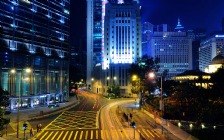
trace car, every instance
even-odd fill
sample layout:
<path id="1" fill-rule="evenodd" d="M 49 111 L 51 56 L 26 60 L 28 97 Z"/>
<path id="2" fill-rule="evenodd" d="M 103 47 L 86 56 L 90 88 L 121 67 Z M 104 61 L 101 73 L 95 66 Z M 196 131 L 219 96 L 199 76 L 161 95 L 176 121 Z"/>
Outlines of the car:
<path id="1" fill-rule="evenodd" d="M 47 106 L 50 108 L 59 107 L 59 104 L 57 103 L 51 103 Z"/>

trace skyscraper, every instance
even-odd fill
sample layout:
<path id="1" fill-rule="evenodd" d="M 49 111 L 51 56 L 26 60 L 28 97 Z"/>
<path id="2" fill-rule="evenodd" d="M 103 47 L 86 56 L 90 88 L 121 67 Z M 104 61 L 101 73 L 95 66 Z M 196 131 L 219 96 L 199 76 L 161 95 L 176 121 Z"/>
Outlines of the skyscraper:
<path id="1" fill-rule="evenodd" d="M 214 57 L 215 57 L 219 54 L 223 56 L 224 56 L 224 34 L 218 34 L 211 36 L 204 40 L 200 43 L 199 54 L 199 69 L 204 72 L 206 71 L 206 69 L 209 65 Z"/>
<path id="2" fill-rule="evenodd" d="M 186 32 L 154 32 L 151 41 L 150 40 L 151 56 L 154 58 L 158 57 L 160 60 L 159 66 L 160 66 L 158 73 L 159 74 L 161 75 L 165 70 L 168 70 L 168 74 L 166 78 L 169 79 L 174 76 L 178 74 L 182 73 L 187 70 L 191 70 L 192 68 L 192 39 L 188 37 Z"/>
<path id="3" fill-rule="evenodd" d="M 87 55 L 89 55 L 87 58 L 87 84 L 91 82 L 92 74 L 94 66 L 93 63 L 95 61 L 94 56 L 90 50 L 95 50 L 93 49 L 97 47 L 92 44 L 96 39 L 93 39 L 96 31 L 92 30 L 96 28 L 95 23 L 100 23 L 101 27 L 101 34 L 97 34 L 101 36 L 101 44 L 99 44 L 101 53 L 101 70 L 103 71 L 101 79 L 102 81 L 106 80 L 105 76 L 108 78 L 110 74 L 110 79 L 116 77 L 117 81 L 120 85 L 127 86 L 128 82 L 127 81 L 127 76 L 123 77 L 123 79 L 119 79 L 119 69 L 123 71 L 123 75 L 127 75 L 127 68 L 126 64 L 131 65 L 129 64 L 134 63 L 137 57 L 141 57 L 141 26 L 140 11 L 140 7 L 137 1 L 127 0 L 121 0 L 115 1 L 109 0 L 111 1 L 102 1 L 101 20 L 96 20 L 95 15 L 93 11 L 96 10 L 100 12 L 100 10 L 96 8 L 95 3 L 98 1 L 87 1 L 87 5 L 92 5 L 92 7 L 88 6 L 89 10 L 87 17 L 87 33 L 88 37 L 87 44 Z M 97 67 L 100 64 L 95 63 Z M 104 91 L 100 89 L 99 91 Z"/>
<path id="4" fill-rule="evenodd" d="M 102 64 L 104 67 L 104 49 L 105 41 L 104 37 L 105 33 L 104 34 L 105 28 L 104 29 L 105 22 L 105 15 L 106 9 L 105 11 L 106 5 L 107 3 L 116 4 L 131 3 L 129 2 L 135 1 L 139 4 L 139 0 L 87 0 L 87 72 L 86 81 L 87 85 L 90 85 L 91 83 L 92 74 L 93 68 L 97 65 Z"/>
<path id="5" fill-rule="evenodd" d="M 107 0 L 87 0 L 87 70 L 86 83 L 89 85 L 91 82 L 91 74 L 95 65 L 102 62 L 102 51 L 103 33 L 103 27 L 105 11 L 105 5 L 107 2 Z"/>
<path id="6" fill-rule="evenodd" d="M 49 1 L 41 0 L 25 0 L 21 1 L 17 0 L 12 0 L 8 1 L 0 1 L 0 33 L 1 48 L 0 52 L 1 54 L 0 61 L 2 65 L 0 67 L 0 78 L 1 76 L 0 84 L 4 90 L 8 91 L 12 97 L 10 98 L 11 102 L 11 108 L 18 106 L 17 97 L 20 96 L 24 100 L 22 106 L 26 106 L 30 105 L 32 107 L 37 104 L 42 104 L 49 103 L 53 98 L 59 101 L 63 101 L 65 97 L 68 97 L 68 80 L 69 76 L 68 71 L 68 67 L 69 63 L 68 59 L 69 53 L 69 22 L 70 0 L 64 0 Z"/>
<path id="7" fill-rule="evenodd" d="M 131 2 L 133 3 L 116 4 L 112 4 L 108 3 L 106 6 L 106 11 L 104 29 L 104 35 L 103 56 L 103 61 L 102 65 L 103 69 L 109 69 L 109 65 L 112 64 L 129 64 L 134 63 L 137 59 L 137 58 L 142 56 L 141 39 L 141 22 L 140 18 L 139 5 L 135 2 Z"/>

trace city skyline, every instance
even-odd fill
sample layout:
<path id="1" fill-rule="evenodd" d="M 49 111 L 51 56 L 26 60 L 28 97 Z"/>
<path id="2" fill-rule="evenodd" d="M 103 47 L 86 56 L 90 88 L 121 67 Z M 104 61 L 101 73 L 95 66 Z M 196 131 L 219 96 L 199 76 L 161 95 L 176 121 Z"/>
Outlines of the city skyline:
<path id="1" fill-rule="evenodd" d="M 178 17 L 179 17 L 183 26 L 187 29 L 202 28 L 206 29 L 207 34 L 217 31 L 221 31 L 221 25 L 222 17 L 224 17 L 224 14 L 222 6 L 224 5 L 224 1 L 220 0 L 204 0 L 206 1 L 198 0 L 195 3 L 195 0 L 184 0 L 180 1 L 176 0 L 140 0 L 140 4 L 142 9 L 141 13 L 142 17 L 142 22 L 146 22 L 146 21 L 150 22 L 155 25 L 162 24 L 167 24 L 173 27 L 177 26 L 177 21 Z M 71 32 L 72 38 L 76 38 L 81 36 L 85 36 L 86 24 L 86 1 L 79 1 L 75 2 L 71 1 L 71 29 L 73 29 Z M 78 18 L 72 18 L 76 16 Z"/>

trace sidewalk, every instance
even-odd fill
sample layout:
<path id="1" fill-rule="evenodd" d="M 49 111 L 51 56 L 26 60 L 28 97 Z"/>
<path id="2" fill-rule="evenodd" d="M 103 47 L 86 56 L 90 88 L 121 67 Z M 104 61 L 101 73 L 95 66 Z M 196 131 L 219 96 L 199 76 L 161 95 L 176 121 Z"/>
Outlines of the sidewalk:
<path id="1" fill-rule="evenodd" d="M 164 128 L 164 131 L 168 131 L 169 132 L 176 137 L 181 140 L 197 140 L 197 138 L 196 138 L 183 130 L 180 128 L 174 125 L 168 121 L 162 120 L 162 118 L 157 117 L 157 119 L 156 119 L 160 125 Z M 153 114 L 142 108 L 142 111 L 148 116 L 153 119 L 154 119 L 154 114 Z"/>
<path id="2" fill-rule="evenodd" d="M 19 138 L 15 138 L 17 137 L 17 120 L 18 114 L 17 110 L 13 110 L 11 114 L 5 116 L 10 117 L 10 123 L 7 128 L 7 137 L 5 130 L 3 133 L 3 137 L 0 137 L 0 140 L 20 140 L 24 139 L 24 131 L 22 130 L 22 126 L 25 121 L 26 123 L 31 120 L 40 119 L 49 116 L 53 115 L 58 114 L 63 111 L 65 111 L 71 108 L 77 104 L 79 103 L 79 99 L 77 100 L 75 96 L 71 97 L 70 97 L 68 102 L 60 103 L 59 102 L 59 107 L 50 108 L 46 106 L 36 107 L 35 108 L 21 109 L 19 115 L 20 120 L 19 124 L 20 128 L 19 134 Z M 29 134 L 29 130 L 26 130 L 26 136 L 30 135 Z M 34 130 L 35 132 L 37 131 L 35 130 Z M 27 138 L 30 139 L 30 137 Z"/>

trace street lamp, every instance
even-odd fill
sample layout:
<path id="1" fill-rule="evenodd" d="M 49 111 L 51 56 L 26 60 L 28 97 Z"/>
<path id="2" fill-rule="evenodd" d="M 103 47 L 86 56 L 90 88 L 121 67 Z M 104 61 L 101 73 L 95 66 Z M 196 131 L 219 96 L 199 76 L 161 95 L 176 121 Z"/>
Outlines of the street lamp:
<path id="1" fill-rule="evenodd" d="M 117 83 L 115 82 L 117 79 L 116 75 L 114 78 L 113 76 L 113 84 Z"/>
<path id="2" fill-rule="evenodd" d="M 18 100 L 17 113 L 17 138 L 19 138 L 19 115 L 20 109 L 19 111 L 20 99 L 20 91 L 18 94 Z M 16 71 L 15 69 L 11 69 L 10 73 L 12 74 L 12 84 L 11 93 L 13 96 L 14 90 L 14 78 Z"/>
<path id="3" fill-rule="evenodd" d="M 160 107 L 161 113 L 162 123 L 161 121 L 162 125 L 162 129 L 161 127 L 162 131 L 162 135 L 163 133 L 163 117 L 164 109 L 163 96 L 163 92 L 162 81 L 162 79 L 163 81 L 162 76 L 157 76 L 154 72 L 150 72 L 149 75 L 150 79 L 151 78 L 159 77 L 161 82 L 161 90 L 160 97 L 161 95 L 160 103 Z"/>
<path id="4" fill-rule="evenodd" d="M 138 79 L 138 83 L 139 93 L 141 90 L 140 79 L 137 75 L 133 75 L 132 78 L 133 81 L 137 81 Z"/>
<path id="5" fill-rule="evenodd" d="M 23 68 L 21 71 L 21 82 L 19 86 L 18 99 L 17 114 L 17 138 L 19 138 L 19 128 L 20 114 L 20 98 L 21 94 L 20 96 L 21 89 L 22 88 L 20 88 L 22 84 L 22 80 L 24 80 L 23 75 Z M 30 68 L 26 68 L 25 71 L 27 73 L 31 73 L 31 69 Z M 12 74 L 15 74 L 16 72 L 13 68 L 11 71 Z M 24 79 L 27 80 L 29 79 Z"/>
<path id="6" fill-rule="evenodd" d="M 93 91 L 93 83 L 94 85 L 93 81 L 94 83 L 94 78 L 91 78 L 91 91 Z"/>

